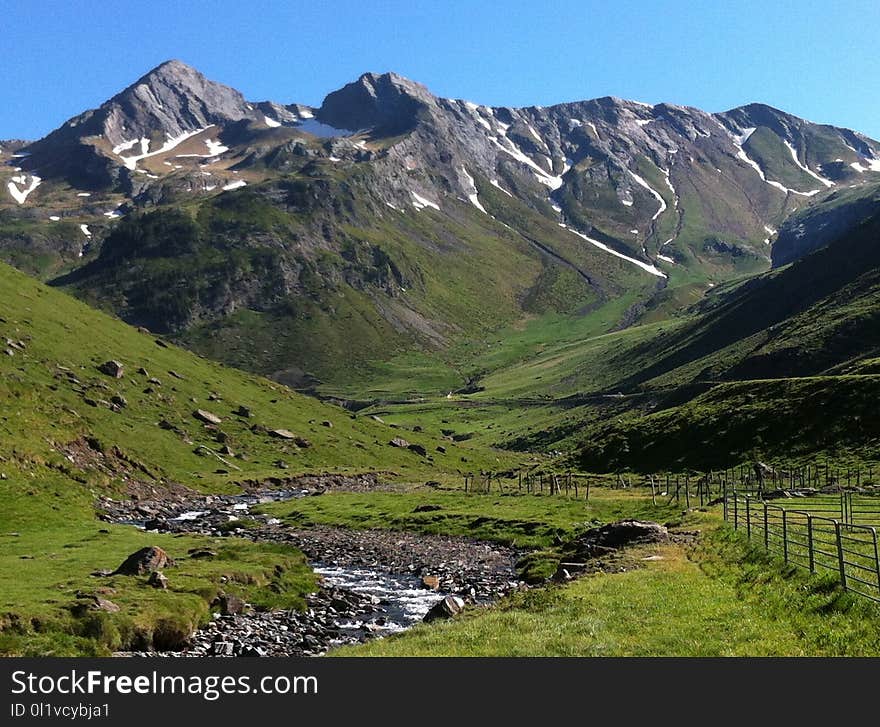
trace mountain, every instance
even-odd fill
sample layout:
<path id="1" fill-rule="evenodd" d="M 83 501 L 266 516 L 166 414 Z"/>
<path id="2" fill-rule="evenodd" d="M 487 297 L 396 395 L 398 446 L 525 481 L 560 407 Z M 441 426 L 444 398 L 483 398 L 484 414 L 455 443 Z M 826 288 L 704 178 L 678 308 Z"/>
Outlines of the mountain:
<path id="1" fill-rule="evenodd" d="M 197 350 L 304 387 L 319 380 L 342 382 L 398 356 L 444 352 L 530 316 L 582 316 L 615 310 L 606 330 L 677 311 L 716 284 L 769 268 L 775 234 L 793 212 L 804 213 L 845 189 L 856 198 L 880 179 L 880 144 L 853 131 L 809 122 L 766 106 L 750 105 L 717 115 L 672 104 L 651 105 L 609 97 L 546 107 L 506 108 L 435 97 L 426 87 L 392 73 L 366 75 L 327 96 L 320 108 L 266 101 L 248 102 L 235 90 L 210 81 L 181 62 L 170 60 L 98 108 L 72 119 L 48 136 L 8 155 L 9 195 L 0 206 L 0 250 L 7 261 L 61 284 L 129 321 L 173 336 Z"/>

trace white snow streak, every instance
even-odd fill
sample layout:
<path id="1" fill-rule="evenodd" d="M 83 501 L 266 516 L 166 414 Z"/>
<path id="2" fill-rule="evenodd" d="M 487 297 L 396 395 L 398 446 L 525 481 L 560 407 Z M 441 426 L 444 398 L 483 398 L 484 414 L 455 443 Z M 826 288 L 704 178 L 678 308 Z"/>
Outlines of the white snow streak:
<path id="1" fill-rule="evenodd" d="M 740 146 L 745 143 L 756 130 L 756 127 L 748 127 L 750 128 L 743 129 L 739 135 L 735 137 L 737 145 Z"/>
<path id="2" fill-rule="evenodd" d="M 768 179 L 760 165 L 754 160 L 750 158 L 742 147 L 742 143 L 749 138 L 755 130 L 754 128 L 749 128 L 744 130 L 738 135 L 734 134 L 728 130 L 727 131 L 738 150 L 736 154 L 737 158 L 754 168 L 762 180 L 767 184 L 774 187 L 787 194 L 789 193 L 809 197 L 819 193 L 820 189 L 813 190 L 808 192 L 803 192 L 789 188 L 782 184 L 776 181 Z M 724 127 L 719 122 L 719 126 Z"/>
<path id="3" fill-rule="evenodd" d="M 544 144 L 543 140 L 536 130 L 526 121 L 526 126 L 531 134 L 539 143 Z"/>
<path id="4" fill-rule="evenodd" d="M 664 198 L 655 190 L 641 177 L 635 173 L 629 170 L 632 177 L 638 184 L 648 190 L 658 201 L 660 206 L 650 220 L 655 221 L 667 208 Z"/>
<path id="5" fill-rule="evenodd" d="M 663 255 L 658 253 L 657 258 L 671 264 L 675 264 L 675 262 L 673 258 Z"/>
<path id="6" fill-rule="evenodd" d="M 137 164 L 140 160 L 158 155 L 172 150 L 184 141 L 209 128 L 214 125 L 210 125 L 207 127 L 183 133 L 176 137 L 167 136 L 166 141 L 161 148 L 153 152 L 148 152 L 149 144 L 149 140 L 143 137 L 139 140 L 141 147 L 141 154 L 133 156 L 124 156 L 115 149 L 126 150 L 133 147 L 138 140 L 134 142 L 126 142 L 114 148 L 114 152 L 122 159 L 125 166 L 133 172 L 136 168 Z"/>
<path id="7" fill-rule="evenodd" d="M 860 163 L 856 162 L 851 163 L 850 166 L 857 171 L 862 173 L 870 171 L 876 172 L 880 172 L 880 158 L 868 159 L 864 157 L 862 159 L 865 166 L 862 166 Z"/>
<path id="8" fill-rule="evenodd" d="M 207 139 L 205 143 L 208 149 L 208 156 L 216 156 L 225 152 L 229 150 L 229 148 L 221 143 L 217 140 Z"/>
<path id="9" fill-rule="evenodd" d="M 554 190 L 559 189 L 563 184 L 562 176 L 553 176 L 539 166 L 519 149 L 516 144 L 506 137 L 502 137 L 512 148 L 508 148 L 499 142 L 497 137 L 489 137 L 497 147 L 518 161 L 528 166 L 534 171 L 538 181 Z"/>
<path id="10" fill-rule="evenodd" d="M 501 186 L 497 179 L 491 179 L 490 183 L 504 193 L 511 197 L 513 197 L 513 195 L 508 191 Z"/>
<path id="11" fill-rule="evenodd" d="M 80 224 L 80 229 L 85 236 L 89 238 L 91 238 L 92 234 L 86 224 Z"/>
<path id="12" fill-rule="evenodd" d="M 246 186 L 247 182 L 243 180 L 237 180 L 222 187 L 223 191 L 228 191 L 240 188 Z"/>
<path id="13" fill-rule="evenodd" d="M 485 214 L 489 214 L 487 212 L 479 200 L 473 177 L 472 177 L 462 165 L 461 171 L 467 181 L 467 183 L 471 191 L 468 192 L 468 199 L 475 207 Z"/>
<path id="14" fill-rule="evenodd" d="M 61 218 L 59 216 L 51 215 L 53 216 L 49 216 L 49 220 L 55 222 L 60 221 Z"/>
<path id="15" fill-rule="evenodd" d="M 24 204 L 27 198 L 41 183 L 41 178 L 34 175 L 30 175 L 30 181 L 28 184 L 28 175 L 22 173 L 21 175 L 13 176 L 7 185 L 8 191 L 18 204 Z M 21 184 L 21 189 L 17 186 Z"/>
<path id="16" fill-rule="evenodd" d="M 827 187 L 831 187 L 834 186 L 834 182 L 819 175 L 800 162 L 797 152 L 793 145 L 786 140 L 783 142 L 789 150 L 796 165 L 808 174 Z"/>
<path id="17" fill-rule="evenodd" d="M 282 126 L 282 124 L 276 120 L 271 118 L 267 116 L 264 116 L 264 122 L 268 127 L 272 128 L 276 128 Z"/>
<path id="18" fill-rule="evenodd" d="M 414 205 L 418 211 L 426 207 L 430 207 L 436 210 L 440 211 L 440 208 L 438 204 L 427 199 L 419 195 L 415 192 L 411 190 L 411 194 L 414 200 Z"/>
<path id="19" fill-rule="evenodd" d="M 666 279 L 667 275 L 654 266 L 643 262 L 625 255 L 611 248 L 603 243 L 588 236 L 574 229 L 569 227 L 563 223 L 559 223 L 559 226 L 577 235 L 597 247 L 613 255 L 639 267 L 649 273 Z"/>

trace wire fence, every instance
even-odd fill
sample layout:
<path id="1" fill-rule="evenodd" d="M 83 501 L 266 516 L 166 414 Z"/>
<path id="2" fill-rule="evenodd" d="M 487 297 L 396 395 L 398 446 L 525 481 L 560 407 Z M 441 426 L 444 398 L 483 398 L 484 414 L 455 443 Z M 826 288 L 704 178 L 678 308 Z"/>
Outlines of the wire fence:
<path id="1" fill-rule="evenodd" d="M 724 518 L 737 530 L 786 562 L 814 573 L 832 573 L 846 590 L 880 603 L 880 561 L 877 532 L 880 527 L 880 489 L 876 486 L 874 466 L 841 469 L 828 466 L 774 467 L 758 463 L 751 466 L 711 472 L 677 474 L 665 473 L 639 476 L 623 474 L 601 476 L 567 471 L 520 470 L 501 472 L 462 472 L 465 492 L 478 493 L 542 494 L 589 500 L 592 487 L 631 488 L 649 488 L 655 505 L 681 505 L 687 508 L 708 506 L 723 503 Z"/>
<path id="2" fill-rule="evenodd" d="M 880 603 L 880 555 L 878 551 L 877 529 L 880 524 L 880 496 L 851 492 L 842 492 L 837 495 L 822 495 L 786 500 L 784 505 L 766 500 L 761 494 L 733 490 L 724 495 L 724 517 L 737 531 L 744 532 L 749 540 L 760 543 L 768 551 L 783 558 L 785 562 L 816 573 L 829 572 L 835 574 L 845 589 Z"/>

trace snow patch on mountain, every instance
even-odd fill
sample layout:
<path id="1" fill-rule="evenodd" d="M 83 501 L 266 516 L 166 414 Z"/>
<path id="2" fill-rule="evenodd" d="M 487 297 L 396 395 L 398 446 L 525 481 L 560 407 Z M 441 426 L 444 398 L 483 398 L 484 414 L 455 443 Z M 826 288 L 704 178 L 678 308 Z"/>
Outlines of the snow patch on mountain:
<path id="1" fill-rule="evenodd" d="M 859 162 L 854 162 L 850 164 L 853 169 L 861 173 L 870 171 L 875 172 L 880 172 L 880 158 L 869 159 L 863 156 L 861 165 Z"/>
<path id="2" fill-rule="evenodd" d="M 498 137 L 491 136 L 489 138 L 500 150 L 529 167 L 534 171 L 538 181 L 547 186 L 552 190 L 559 189 L 563 184 L 562 176 L 555 176 L 549 173 L 538 165 L 521 150 L 515 143 L 505 136 L 500 137 L 508 144 L 510 148 L 499 142 Z"/>
<path id="3" fill-rule="evenodd" d="M 214 126 L 213 124 L 206 127 L 182 133 L 176 137 L 167 136 L 166 141 L 160 149 L 152 152 L 148 152 L 149 144 L 149 139 L 142 138 L 133 142 L 126 141 L 114 148 L 114 153 L 121 158 L 126 168 L 134 171 L 137 167 L 137 163 L 143 159 L 155 156 L 172 150 L 188 139 Z M 123 156 L 116 148 L 122 151 L 130 149 L 139 141 L 141 148 L 141 153 L 134 156 Z"/>
<path id="4" fill-rule="evenodd" d="M 272 128 L 276 128 L 282 126 L 282 124 L 276 120 L 264 115 L 264 122 L 268 127 Z"/>
<path id="5" fill-rule="evenodd" d="M 227 184 L 222 187 L 222 191 L 228 191 L 236 189 L 241 188 L 247 185 L 247 182 L 243 180 L 237 180 Z"/>
<path id="6" fill-rule="evenodd" d="M 503 188 L 500 184 L 497 179 L 491 179 L 490 182 L 491 184 L 510 197 L 514 197 L 514 195 L 507 190 Z"/>
<path id="7" fill-rule="evenodd" d="M 466 168 L 462 166 L 461 168 L 461 172 L 466 181 L 467 192 L 469 201 L 478 209 L 485 214 L 489 214 L 488 213 L 478 199 L 478 193 L 474 182 L 474 178 L 467 172 Z"/>
<path id="8" fill-rule="evenodd" d="M 18 204 L 24 204 L 31 193 L 40 185 L 42 181 L 40 177 L 33 175 L 20 174 L 12 177 L 7 185 L 8 191 Z"/>
<path id="9" fill-rule="evenodd" d="M 667 275 L 654 266 L 626 255 L 617 251 L 605 244 L 573 228 L 569 227 L 563 223 L 558 223 L 559 226 L 575 234 L 600 249 L 641 268 L 647 272 L 658 277 L 667 278 Z"/>
<path id="10" fill-rule="evenodd" d="M 416 209 L 419 210 L 430 207 L 440 212 L 440 208 L 437 203 L 433 202 L 411 190 L 410 192 L 413 198 L 413 203 Z"/>
<path id="11" fill-rule="evenodd" d="M 647 190 L 651 195 L 655 197 L 660 205 L 658 209 L 650 220 L 655 221 L 667 209 L 667 205 L 663 197 L 647 183 L 644 179 L 634 172 L 629 170 L 630 174 L 636 182 L 638 184 Z"/>
<path id="12" fill-rule="evenodd" d="M 756 130 L 756 127 L 747 127 L 749 128 L 742 129 L 738 135 L 733 135 L 736 141 L 735 143 L 739 146 L 743 146 L 750 137 Z"/>
<path id="13" fill-rule="evenodd" d="M 831 187 L 834 186 L 834 182 L 819 175 L 800 162 L 797 151 L 791 143 L 786 140 L 783 142 L 788 149 L 796 165 L 805 172 L 827 187 Z"/>

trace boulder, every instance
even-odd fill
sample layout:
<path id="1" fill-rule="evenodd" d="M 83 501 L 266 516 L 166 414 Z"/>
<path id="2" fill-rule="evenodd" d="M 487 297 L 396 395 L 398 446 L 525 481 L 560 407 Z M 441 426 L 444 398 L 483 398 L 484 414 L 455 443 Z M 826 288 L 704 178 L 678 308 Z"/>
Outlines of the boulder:
<path id="1" fill-rule="evenodd" d="M 286 429 L 276 429 L 274 430 L 270 430 L 269 434 L 274 437 L 289 440 L 294 440 L 298 436 Z"/>
<path id="2" fill-rule="evenodd" d="M 452 618 L 463 610 L 466 602 L 458 596 L 450 595 L 445 597 L 438 602 L 428 611 L 423 620 L 429 623 L 435 620 Z"/>
<path id="3" fill-rule="evenodd" d="M 441 445 L 440 445 L 435 448 L 438 453 L 445 454 L 447 450 L 445 446 Z"/>
<path id="4" fill-rule="evenodd" d="M 218 606 L 222 615 L 239 615 L 245 610 L 246 606 L 245 602 L 239 597 L 234 595 L 222 593 L 216 597 L 214 604 Z"/>
<path id="5" fill-rule="evenodd" d="M 329 428 L 333 428 L 333 424 L 330 420 L 325 420 L 322 422 L 322 426 Z"/>
<path id="6" fill-rule="evenodd" d="M 193 412 L 193 416 L 197 419 L 205 423 L 216 425 L 218 425 L 222 422 L 221 418 L 214 414 L 205 410 L 198 409 Z"/>
<path id="7" fill-rule="evenodd" d="M 147 581 L 148 585 L 158 589 L 168 589 L 168 580 L 165 575 L 158 571 L 153 571 Z"/>
<path id="8" fill-rule="evenodd" d="M 398 448 L 410 448 L 410 443 L 406 440 L 400 437 L 396 437 L 389 442 L 390 446 Z"/>
<path id="9" fill-rule="evenodd" d="M 99 596 L 95 596 L 89 607 L 92 610 L 103 611 L 111 613 L 115 613 L 120 611 L 120 607 L 112 601 L 103 598 Z"/>
<path id="10" fill-rule="evenodd" d="M 243 405 L 240 405 L 234 413 L 238 416 L 245 418 L 249 418 L 252 416 L 252 412 L 250 408 Z"/>
<path id="11" fill-rule="evenodd" d="M 408 444 L 407 449 L 423 457 L 427 455 L 427 450 L 423 445 L 417 444 Z"/>
<path id="12" fill-rule="evenodd" d="M 294 442 L 298 447 L 303 448 L 308 448 L 312 446 L 311 442 L 307 439 L 299 436 L 295 437 Z"/>
<path id="13" fill-rule="evenodd" d="M 124 372 L 124 368 L 123 364 L 115 360 L 108 360 L 99 366 L 98 370 L 106 375 L 111 376 L 118 379 L 123 377 Z"/>
<path id="14" fill-rule="evenodd" d="M 581 557 L 588 558 L 602 555 L 629 545 L 664 542 L 669 539 L 668 528 L 656 522 L 631 519 L 626 519 L 588 530 L 576 540 L 576 552 Z"/>
<path id="15" fill-rule="evenodd" d="M 110 613 L 115 613 L 120 611 L 120 607 L 111 601 L 95 594 L 89 594 L 77 593 L 77 598 L 81 600 L 73 606 L 74 615 L 81 616 L 88 611 L 102 611 Z"/>
<path id="16" fill-rule="evenodd" d="M 174 565 L 173 561 L 162 548 L 155 546 L 147 546 L 129 555 L 121 565 L 111 575 L 143 575 L 152 571 L 156 571 Z"/>

